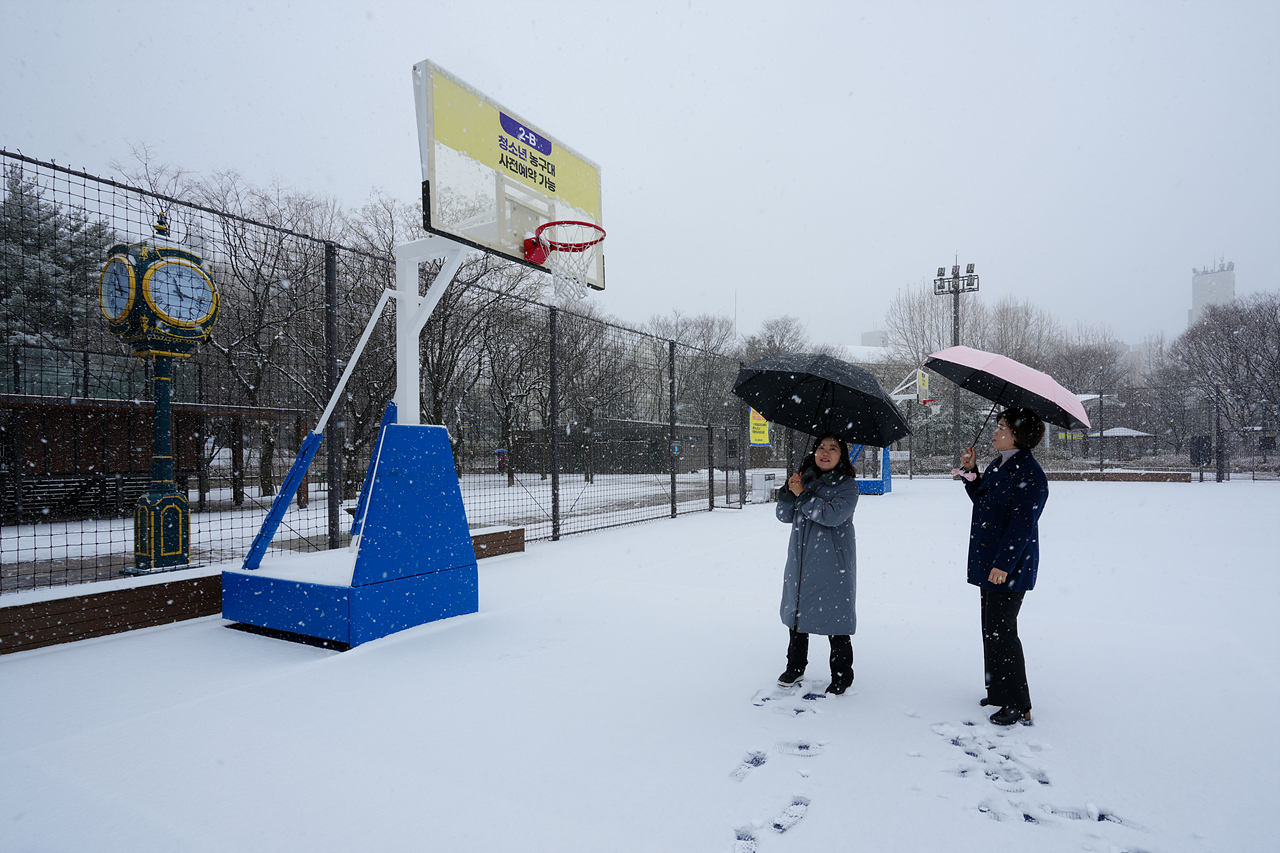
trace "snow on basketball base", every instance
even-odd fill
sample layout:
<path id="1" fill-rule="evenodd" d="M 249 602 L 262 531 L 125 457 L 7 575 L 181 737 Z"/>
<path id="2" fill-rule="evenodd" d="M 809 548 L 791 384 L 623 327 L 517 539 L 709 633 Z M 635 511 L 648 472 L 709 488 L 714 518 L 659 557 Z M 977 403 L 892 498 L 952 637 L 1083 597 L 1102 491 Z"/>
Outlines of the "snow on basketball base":
<path id="1" fill-rule="evenodd" d="M 775 615 L 787 530 L 765 505 L 684 517 L 531 545 L 526 553 L 480 561 L 481 613 L 414 628 L 341 654 L 228 629 L 214 618 L 0 657 L 0 851 L 284 851 L 415 850 L 537 851 L 1032 850 L 1225 851 L 1268 849 L 1279 834 L 1275 708 L 1280 704 L 1280 645 L 1273 616 L 1280 594 L 1274 521 L 1280 495 L 1272 483 L 1190 484 L 1054 483 L 1043 523 L 1041 582 L 1024 604 L 1022 624 L 1035 706 L 1033 727 L 993 728 L 982 710 L 977 592 L 962 580 L 969 502 L 950 480 L 898 480 L 891 496 L 862 498 L 858 507 L 859 611 L 855 685 L 845 697 L 826 697 L 826 642 L 815 637 L 806 681 L 789 693 L 772 686 L 784 663 L 785 631 Z"/>

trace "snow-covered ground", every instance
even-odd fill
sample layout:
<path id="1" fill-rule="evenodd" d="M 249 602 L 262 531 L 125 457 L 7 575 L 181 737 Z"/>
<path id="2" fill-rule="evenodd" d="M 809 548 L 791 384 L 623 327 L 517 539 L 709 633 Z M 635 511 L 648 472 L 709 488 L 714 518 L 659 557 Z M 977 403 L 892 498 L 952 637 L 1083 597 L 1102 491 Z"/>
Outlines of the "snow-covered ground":
<path id="1" fill-rule="evenodd" d="M 776 612 L 787 530 L 765 505 L 706 513 L 533 544 L 526 553 L 482 560 L 480 613 L 423 626 L 341 653 L 235 631 L 213 618 L 0 657 L 0 850 L 7 851 L 696 851 L 1267 851 L 1280 840 L 1277 710 L 1280 706 L 1280 563 L 1275 532 L 1280 490 L 1276 483 L 1053 483 L 1043 523 L 1040 585 L 1026 598 L 1021 623 L 1035 708 L 1034 726 L 996 729 L 984 717 L 977 593 L 962 571 L 970 504 L 953 481 L 896 479 L 892 495 L 862 498 L 858 508 L 859 612 L 855 685 L 846 697 L 805 698 L 826 686 L 826 642 L 815 637 L 804 687 L 787 695 L 770 686 L 783 667 L 786 633 Z"/>

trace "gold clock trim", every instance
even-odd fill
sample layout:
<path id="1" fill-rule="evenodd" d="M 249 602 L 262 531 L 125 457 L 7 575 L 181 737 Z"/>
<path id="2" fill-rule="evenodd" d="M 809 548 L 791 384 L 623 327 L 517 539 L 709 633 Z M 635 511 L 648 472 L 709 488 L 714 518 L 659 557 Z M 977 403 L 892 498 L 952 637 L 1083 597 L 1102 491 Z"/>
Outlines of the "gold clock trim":
<path id="1" fill-rule="evenodd" d="M 108 259 L 104 266 L 100 275 L 99 298 L 100 310 L 107 319 L 112 322 L 117 322 L 128 315 L 133 306 L 137 289 L 136 275 L 133 266 L 126 255 L 117 255 Z M 121 312 L 114 316 L 108 313 L 103 296 L 107 271 L 114 262 L 119 262 L 127 272 L 129 280 L 128 296 L 125 306 Z"/>

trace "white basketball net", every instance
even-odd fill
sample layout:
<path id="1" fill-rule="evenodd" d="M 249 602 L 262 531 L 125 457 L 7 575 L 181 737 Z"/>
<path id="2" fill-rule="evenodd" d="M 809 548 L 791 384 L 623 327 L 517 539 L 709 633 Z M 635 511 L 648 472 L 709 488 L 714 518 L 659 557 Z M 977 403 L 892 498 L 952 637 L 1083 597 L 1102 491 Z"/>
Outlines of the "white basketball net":
<path id="1" fill-rule="evenodd" d="M 559 221 L 547 224 L 538 234 L 539 241 L 548 251 L 545 263 L 552 271 L 555 295 L 578 300 L 583 299 L 589 293 L 587 279 L 594 266 L 600 244 L 604 237 L 604 230 L 587 222 Z"/>

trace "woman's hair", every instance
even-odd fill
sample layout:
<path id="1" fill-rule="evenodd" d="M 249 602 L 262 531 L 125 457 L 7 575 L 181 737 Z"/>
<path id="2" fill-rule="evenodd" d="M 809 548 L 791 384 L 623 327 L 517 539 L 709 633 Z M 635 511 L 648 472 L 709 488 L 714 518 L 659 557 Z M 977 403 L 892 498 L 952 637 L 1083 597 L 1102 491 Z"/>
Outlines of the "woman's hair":
<path id="1" fill-rule="evenodd" d="M 1000 419 L 1005 421 L 1012 434 L 1016 448 L 1030 451 L 1037 446 L 1043 438 L 1045 431 L 1045 425 L 1043 419 L 1031 409 L 1024 407 L 1010 407 L 1000 415 Z"/>
<path id="2" fill-rule="evenodd" d="M 847 444 L 837 433 L 825 433 L 816 439 L 810 452 L 804 459 L 800 467 L 801 473 L 811 467 L 817 469 L 815 454 L 817 448 L 828 438 L 836 440 L 840 449 L 840 458 L 834 470 L 846 475 L 851 478 L 856 478 L 856 473 L 849 458 L 849 449 Z"/>

